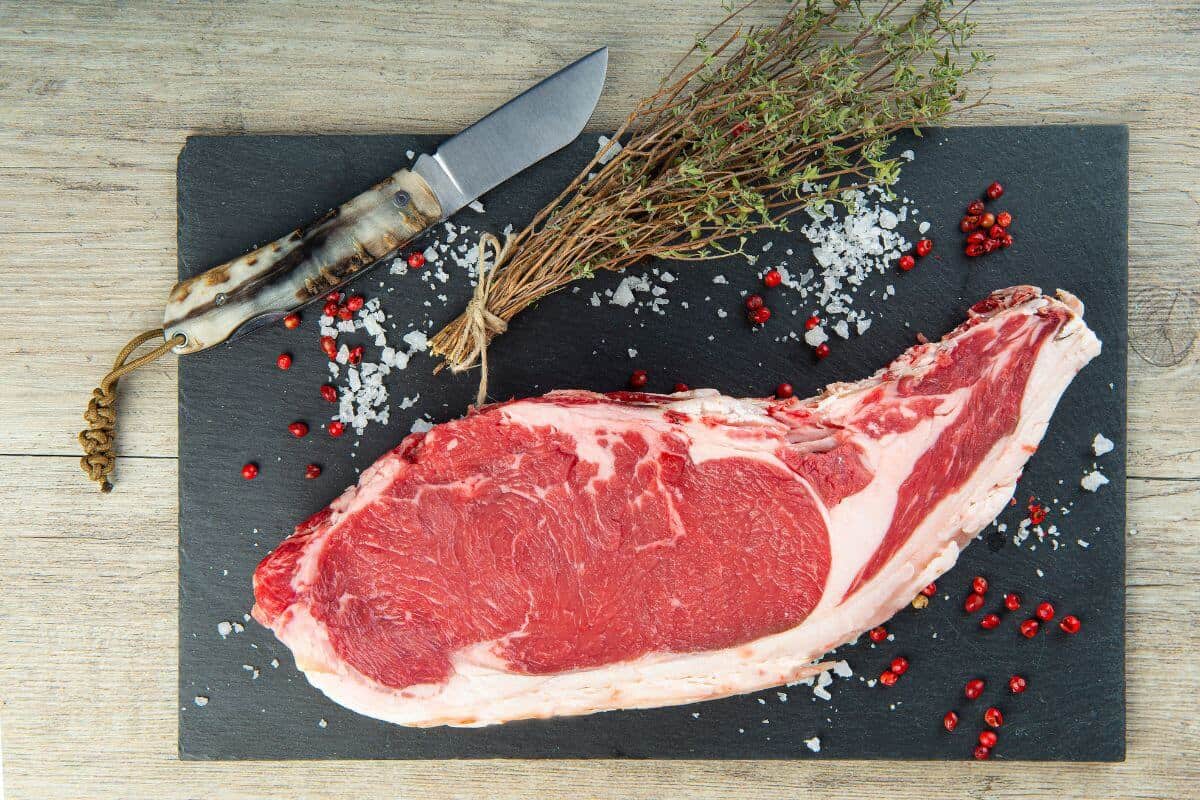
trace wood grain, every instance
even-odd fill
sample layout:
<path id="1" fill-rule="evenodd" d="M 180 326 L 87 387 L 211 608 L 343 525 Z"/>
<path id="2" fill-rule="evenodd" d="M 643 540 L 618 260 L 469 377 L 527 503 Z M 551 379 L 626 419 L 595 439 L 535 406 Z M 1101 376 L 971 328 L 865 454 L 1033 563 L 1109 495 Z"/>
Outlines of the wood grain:
<path id="1" fill-rule="evenodd" d="M 191 764 L 175 757 L 175 369 L 166 360 L 123 384 L 120 481 L 114 495 L 100 497 L 78 471 L 74 437 L 87 394 L 129 335 L 156 324 L 175 273 L 174 164 L 189 133 L 450 131 L 459 128 L 555 67 L 605 42 L 612 48 L 609 84 L 592 126 L 611 128 L 691 39 L 721 15 L 715 0 L 377 3 L 22 3 L 0 0 L 0 281 L 0 315 L 11 325 L 0 343 L 0 616 L 5 634 L 0 660 L 6 789 L 12 798 L 105 797 L 541 796 L 696 797 L 892 796 L 1184 797 L 1198 778 L 1196 585 L 1200 564 L 1193 538 L 1200 512 L 1200 356 L 1197 345 L 1200 172 L 1200 9 L 1194 1 L 984 0 L 977 5 L 982 44 L 995 53 L 988 104 L 965 117 L 965 123 L 1124 122 L 1131 126 L 1130 204 L 1129 629 L 1129 758 L 1121 765 L 908 764 L 579 762 Z M 782 4 L 768 1 L 751 18 L 770 20 Z"/>

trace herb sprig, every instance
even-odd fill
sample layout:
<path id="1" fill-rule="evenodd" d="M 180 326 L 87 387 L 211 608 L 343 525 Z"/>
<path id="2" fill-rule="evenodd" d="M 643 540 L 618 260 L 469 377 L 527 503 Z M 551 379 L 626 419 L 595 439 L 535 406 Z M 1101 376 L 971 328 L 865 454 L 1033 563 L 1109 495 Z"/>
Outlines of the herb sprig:
<path id="1" fill-rule="evenodd" d="M 487 295 L 487 309 L 506 321 L 546 294 L 599 270 L 620 270 L 654 257 L 693 261 L 719 258 L 741 251 L 749 235 L 763 229 L 786 229 L 788 216 L 808 205 L 839 199 L 846 190 L 873 184 L 889 186 L 899 178 L 900 161 L 887 153 L 896 133 L 941 120 L 967 98 L 964 79 L 990 58 L 966 47 L 975 27 L 964 12 L 974 0 L 956 6 L 953 0 L 889 0 L 868 11 L 859 0 L 795 0 L 775 28 L 740 27 L 738 17 L 757 0 L 733 9 L 683 57 L 654 94 L 640 101 L 610 142 L 557 198 L 512 239 Z M 465 314 L 434 336 L 431 349 L 456 369 L 472 366 L 479 352 Z"/>

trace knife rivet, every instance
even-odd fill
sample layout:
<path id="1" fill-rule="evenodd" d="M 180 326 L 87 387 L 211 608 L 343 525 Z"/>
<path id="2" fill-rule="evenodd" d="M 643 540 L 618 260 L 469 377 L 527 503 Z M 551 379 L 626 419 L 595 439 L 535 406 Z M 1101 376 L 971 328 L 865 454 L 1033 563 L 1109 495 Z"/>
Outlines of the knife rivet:
<path id="1" fill-rule="evenodd" d="M 402 191 L 398 191 L 393 196 L 393 203 L 399 208 L 404 208 L 410 203 L 411 199 L 409 193 Z"/>
<path id="2" fill-rule="evenodd" d="M 214 299 L 214 304 L 219 307 L 224 305 L 227 301 L 227 297 L 225 293 L 218 293 Z"/>

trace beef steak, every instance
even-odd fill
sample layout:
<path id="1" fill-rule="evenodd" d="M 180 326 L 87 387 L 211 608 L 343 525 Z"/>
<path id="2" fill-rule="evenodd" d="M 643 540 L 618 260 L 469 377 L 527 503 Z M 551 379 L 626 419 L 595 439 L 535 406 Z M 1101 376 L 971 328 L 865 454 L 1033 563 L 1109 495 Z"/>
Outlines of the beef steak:
<path id="1" fill-rule="evenodd" d="M 939 343 L 918 345 L 867 380 L 832 385 L 811 400 L 733 399 L 707 389 L 672 395 L 564 391 L 490 406 L 406 439 L 364 473 L 358 484 L 303 524 L 259 565 L 254 577 L 255 617 L 291 649 L 310 682 L 341 704 L 366 715 L 407 725 L 484 725 L 517 719 L 694 702 L 796 681 L 824 668 L 813 660 L 895 614 L 925 585 L 953 565 L 961 548 L 1004 508 L 1025 462 L 1036 449 L 1059 397 L 1073 377 L 1101 349 L 1073 295 L 1048 298 L 1030 286 L 997 291 L 971 309 L 967 321 Z"/>

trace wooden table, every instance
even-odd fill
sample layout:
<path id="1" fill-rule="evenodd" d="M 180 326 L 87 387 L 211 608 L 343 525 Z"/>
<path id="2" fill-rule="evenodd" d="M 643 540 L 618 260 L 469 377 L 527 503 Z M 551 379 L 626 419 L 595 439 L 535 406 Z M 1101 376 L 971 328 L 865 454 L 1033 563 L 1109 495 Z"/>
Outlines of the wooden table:
<path id="1" fill-rule="evenodd" d="M 176 757 L 176 390 L 174 361 L 166 359 L 123 384 L 119 487 L 103 497 L 80 474 L 75 436 L 87 395 L 130 334 L 156 325 L 175 273 L 175 158 L 189 133 L 450 131 L 467 124 L 547 71 L 605 42 L 612 48 L 609 83 L 592 126 L 612 127 L 677 54 L 720 15 L 717 0 L 494 0 L 488 3 L 328 3 L 35 3 L 0 0 L 0 317 L 10 326 L 0 343 L 0 631 L 0 706 L 6 786 L 10 798 L 147 797 L 569 796 L 783 798 L 812 793 L 825 797 L 1185 797 L 1200 779 L 1196 529 L 1200 511 L 1200 351 L 1195 345 L 1200 297 L 1200 121 L 1200 8 L 1194 0 L 981 1 L 981 44 L 994 53 L 991 103 L 963 118 L 965 123 L 1125 122 L 1131 126 L 1128 658 L 1129 760 L 1111 765 L 676 762 L 182 763 Z M 769 2 L 754 17 L 771 18 L 781 5 Z"/>

